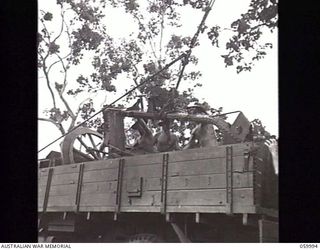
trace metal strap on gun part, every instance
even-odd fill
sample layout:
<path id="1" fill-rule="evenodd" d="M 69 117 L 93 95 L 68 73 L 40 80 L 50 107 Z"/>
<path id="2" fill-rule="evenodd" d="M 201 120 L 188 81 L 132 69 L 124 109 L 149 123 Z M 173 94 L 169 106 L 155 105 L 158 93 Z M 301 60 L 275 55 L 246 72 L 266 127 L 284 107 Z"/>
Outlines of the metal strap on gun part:
<path id="1" fill-rule="evenodd" d="M 115 213 L 120 213 L 121 197 L 122 185 L 123 177 L 122 179 L 123 174 L 123 170 L 125 162 L 125 159 L 119 159 L 118 174 L 117 183 L 116 198 Z"/>
<path id="2" fill-rule="evenodd" d="M 81 194 L 83 178 L 84 168 L 85 164 L 83 163 L 81 164 L 80 165 L 79 170 L 78 181 L 76 194 L 76 198 L 75 202 L 76 206 L 76 212 L 79 212 L 79 208 L 80 204 Z"/>
<path id="3" fill-rule="evenodd" d="M 168 169 L 168 164 L 169 154 L 167 153 L 168 154 L 163 154 L 162 168 L 161 185 L 161 206 L 160 210 L 161 214 L 165 214 L 166 212 L 167 194 L 167 187 Z"/>
<path id="4" fill-rule="evenodd" d="M 226 149 L 226 213 L 228 214 L 232 214 L 233 212 L 233 160 L 232 156 L 233 154 L 233 150 L 232 146 L 227 146 Z"/>
<path id="5" fill-rule="evenodd" d="M 48 203 L 49 193 L 50 191 L 52 178 L 54 169 L 52 168 L 50 168 L 48 172 L 47 182 L 46 186 L 44 199 L 43 204 L 43 212 L 46 212 L 47 207 Z"/>

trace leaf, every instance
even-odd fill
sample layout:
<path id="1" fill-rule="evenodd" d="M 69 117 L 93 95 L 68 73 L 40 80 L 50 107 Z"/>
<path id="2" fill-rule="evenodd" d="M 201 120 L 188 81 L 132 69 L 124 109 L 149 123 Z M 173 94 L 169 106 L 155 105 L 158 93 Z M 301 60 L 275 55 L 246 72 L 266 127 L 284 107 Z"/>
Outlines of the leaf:
<path id="1" fill-rule="evenodd" d="M 239 21 L 238 30 L 239 34 L 242 34 L 246 32 L 250 27 L 246 22 L 244 19 L 240 19 Z"/>
<path id="2" fill-rule="evenodd" d="M 52 13 L 48 12 L 46 12 L 46 13 L 43 17 L 44 20 L 47 21 L 51 21 L 53 17 Z"/>
<path id="3" fill-rule="evenodd" d="M 221 57 L 225 58 L 224 59 L 224 61 L 226 65 L 226 67 L 229 66 L 233 65 L 233 57 L 228 55 L 222 55 Z"/>
<path id="4" fill-rule="evenodd" d="M 58 53 L 59 51 L 60 46 L 56 44 L 53 42 L 52 41 L 49 45 L 49 50 L 50 54 Z"/>

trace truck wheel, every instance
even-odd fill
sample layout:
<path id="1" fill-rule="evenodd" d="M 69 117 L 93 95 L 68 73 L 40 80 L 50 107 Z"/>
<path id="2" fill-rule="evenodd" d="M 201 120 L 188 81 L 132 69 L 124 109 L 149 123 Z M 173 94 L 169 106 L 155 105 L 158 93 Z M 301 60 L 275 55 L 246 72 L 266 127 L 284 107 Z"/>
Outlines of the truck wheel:
<path id="1" fill-rule="evenodd" d="M 157 235 L 151 234 L 138 234 L 131 236 L 129 239 L 129 243 L 158 243 L 163 242 Z"/>

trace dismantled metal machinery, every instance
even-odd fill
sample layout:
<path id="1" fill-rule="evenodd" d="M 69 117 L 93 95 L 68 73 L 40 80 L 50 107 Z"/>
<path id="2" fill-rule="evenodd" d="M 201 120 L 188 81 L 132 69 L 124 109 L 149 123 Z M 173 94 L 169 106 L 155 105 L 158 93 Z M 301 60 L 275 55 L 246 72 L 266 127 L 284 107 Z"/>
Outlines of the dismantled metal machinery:
<path id="1" fill-rule="evenodd" d="M 116 151 L 116 153 L 122 153 L 130 157 L 130 152 L 125 153 L 125 149 L 124 140 L 125 136 L 123 132 L 123 117 L 130 117 L 154 119 L 160 119 L 157 114 L 138 111 L 130 111 L 118 109 L 106 109 L 104 118 L 107 122 L 105 137 L 104 135 L 86 127 L 80 127 L 65 136 L 61 146 L 62 158 L 63 164 L 69 164 L 73 163 L 107 159 L 110 151 Z M 160 117 L 170 120 L 178 119 L 179 120 L 191 120 L 199 122 L 211 123 L 223 132 L 223 144 L 230 144 L 244 142 L 249 132 L 250 123 L 243 113 L 240 112 L 232 125 L 227 122 L 219 116 L 212 117 L 205 115 L 193 115 L 182 113 L 170 113 Z"/>

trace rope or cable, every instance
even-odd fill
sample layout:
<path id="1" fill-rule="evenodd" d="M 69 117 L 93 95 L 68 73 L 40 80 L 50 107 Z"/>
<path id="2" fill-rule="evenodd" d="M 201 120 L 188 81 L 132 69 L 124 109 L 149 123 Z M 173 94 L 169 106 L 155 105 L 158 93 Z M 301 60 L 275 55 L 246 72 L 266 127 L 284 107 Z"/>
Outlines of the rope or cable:
<path id="1" fill-rule="evenodd" d="M 210 12 L 215 1 L 216 0 L 211 0 L 211 1 L 207 7 L 205 13 L 197 30 L 192 39 L 190 44 L 189 49 L 186 53 L 184 58 L 182 62 L 182 66 L 175 88 L 171 88 L 171 96 L 168 100 L 166 104 L 163 106 L 161 112 L 160 110 L 160 115 L 164 115 L 163 114 L 168 106 L 170 106 L 175 98 L 175 94 L 177 93 L 177 90 L 182 79 L 185 68 L 188 63 L 189 58 L 194 47 L 196 43 L 198 37 L 207 18 Z"/>
<path id="2" fill-rule="evenodd" d="M 199 26 L 195 34 L 192 39 L 189 48 L 191 49 L 189 49 L 185 58 L 182 63 L 183 65 L 182 69 L 181 69 L 177 83 L 175 89 L 177 90 L 182 79 L 185 68 L 188 63 L 189 58 L 194 47 L 196 43 L 198 37 L 207 18 L 210 12 L 215 1 L 216 0 L 211 0 L 210 4 L 209 5 L 206 9 L 205 13 Z"/>
<path id="3" fill-rule="evenodd" d="M 137 89 L 145 84 L 149 81 L 153 79 L 154 77 L 158 75 L 178 61 L 186 57 L 186 53 L 184 53 L 169 63 L 163 68 L 151 76 L 146 78 L 146 79 L 139 84 L 135 86 L 135 87 L 128 91 L 111 103 L 102 108 L 102 109 L 83 121 L 72 129 L 63 135 L 59 137 L 39 150 L 38 153 L 40 153 L 40 152 L 59 140 L 72 132 L 76 129 L 81 126 L 85 123 L 90 120 L 97 115 L 102 112 L 106 109 L 110 107 L 123 98 Z"/>
<path id="4" fill-rule="evenodd" d="M 59 137 L 38 151 L 38 153 L 45 149 L 62 138 L 69 134 L 73 131 L 105 110 L 135 90 L 142 86 L 146 83 L 151 80 L 156 76 L 168 68 L 176 62 L 183 58 L 183 63 L 182 61 L 183 66 L 180 72 L 180 73 L 177 84 L 176 85 L 175 90 L 177 90 L 179 86 L 181 80 L 186 66 L 188 64 L 188 60 L 191 54 L 192 50 L 195 45 L 197 39 L 208 15 L 215 1 L 216 0 L 211 0 L 210 4 L 209 5 L 206 9 L 206 11 L 200 24 L 198 27 L 197 31 L 191 41 L 190 48 L 186 53 L 184 53 L 174 60 L 168 64 L 163 68 L 154 74 L 143 81 L 138 85 L 133 88 L 121 96 L 117 99 L 100 110 L 79 124 L 69 131 L 63 135 Z"/>

